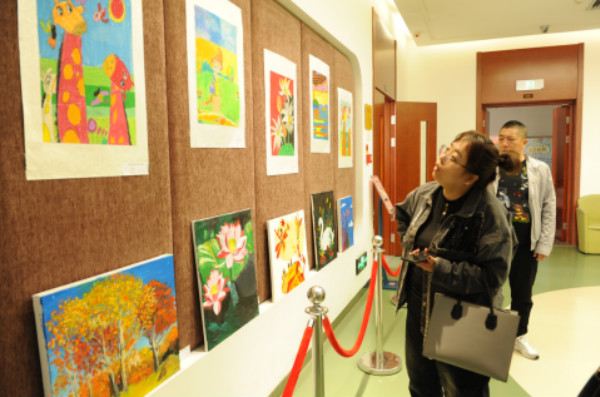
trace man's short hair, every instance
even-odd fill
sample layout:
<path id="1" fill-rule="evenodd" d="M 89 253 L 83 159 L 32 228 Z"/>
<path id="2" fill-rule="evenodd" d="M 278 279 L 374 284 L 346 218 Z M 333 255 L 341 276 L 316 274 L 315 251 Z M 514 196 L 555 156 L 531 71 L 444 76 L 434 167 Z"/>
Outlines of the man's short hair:
<path id="1" fill-rule="evenodd" d="M 501 130 L 507 128 L 512 128 L 516 129 L 519 134 L 521 135 L 522 139 L 527 139 L 527 128 L 524 124 L 519 121 L 515 120 L 510 120 L 505 123 L 501 128 Z"/>

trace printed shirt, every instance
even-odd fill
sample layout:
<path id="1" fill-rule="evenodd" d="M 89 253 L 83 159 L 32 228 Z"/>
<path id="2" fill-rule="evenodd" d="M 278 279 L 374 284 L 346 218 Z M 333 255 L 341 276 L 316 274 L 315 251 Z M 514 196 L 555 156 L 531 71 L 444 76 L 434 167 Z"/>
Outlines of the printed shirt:
<path id="1" fill-rule="evenodd" d="M 498 186 L 497 196 L 500 200 L 507 208 L 511 213 L 511 219 L 513 224 L 527 224 L 531 223 L 531 218 L 528 197 L 528 182 L 526 161 L 523 161 L 521 170 L 515 175 L 508 175 L 504 170 L 500 169 L 500 178 Z"/>

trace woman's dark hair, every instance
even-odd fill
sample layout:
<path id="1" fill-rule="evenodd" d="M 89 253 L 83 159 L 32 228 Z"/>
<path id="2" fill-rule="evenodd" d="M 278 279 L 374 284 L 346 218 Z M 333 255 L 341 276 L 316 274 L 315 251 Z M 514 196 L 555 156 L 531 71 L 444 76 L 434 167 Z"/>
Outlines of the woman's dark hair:
<path id="1" fill-rule="evenodd" d="M 458 134 L 454 141 L 465 140 L 468 144 L 466 148 L 467 154 L 467 162 L 464 168 L 471 173 L 479 177 L 473 186 L 479 188 L 486 188 L 489 183 L 495 180 L 498 166 L 508 172 L 512 172 L 517 171 L 521 163 L 520 160 L 516 154 L 500 154 L 498 149 L 488 136 L 476 131 L 472 130 Z"/>

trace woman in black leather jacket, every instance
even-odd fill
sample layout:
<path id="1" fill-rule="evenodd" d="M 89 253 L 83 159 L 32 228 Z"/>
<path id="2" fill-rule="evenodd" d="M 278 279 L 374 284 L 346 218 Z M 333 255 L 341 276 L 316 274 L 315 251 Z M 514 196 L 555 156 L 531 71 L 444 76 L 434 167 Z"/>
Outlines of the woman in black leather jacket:
<path id="1" fill-rule="evenodd" d="M 427 331 L 433 295 L 436 291 L 476 303 L 489 304 L 490 297 L 486 285 L 491 289 L 492 294 L 498 293 L 507 277 L 513 250 L 516 242 L 506 209 L 495 196 L 486 189 L 487 185 L 495 179 L 497 166 L 512 171 L 518 164 L 517 159 L 500 153 L 488 137 L 475 131 L 468 131 L 458 135 L 451 146 L 442 150 L 433 170 L 434 181 L 421 186 L 408 194 L 404 202 L 396 205 L 396 217 L 404 254 L 426 251 L 426 260 L 416 264 L 408 263 L 402 267 L 397 294 L 398 309 L 407 303 L 406 344 L 406 364 L 410 381 L 409 389 L 412 396 L 489 396 L 489 378 L 457 367 L 424 357 L 422 353 L 423 337 Z"/>

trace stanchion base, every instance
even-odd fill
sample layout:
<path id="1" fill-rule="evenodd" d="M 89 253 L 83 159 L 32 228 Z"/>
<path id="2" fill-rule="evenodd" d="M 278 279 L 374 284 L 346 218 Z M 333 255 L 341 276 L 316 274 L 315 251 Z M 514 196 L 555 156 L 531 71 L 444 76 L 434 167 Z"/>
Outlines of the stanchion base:
<path id="1" fill-rule="evenodd" d="M 377 359 L 376 352 L 371 352 L 363 354 L 358 361 L 358 367 L 364 372 L 375 375 L 391 375 L 399 372 L 402 368 L 402 362 L 399 356 L 393 353 L 384 351 L 382 354 L 381 367 L 377 367 Z"/>

